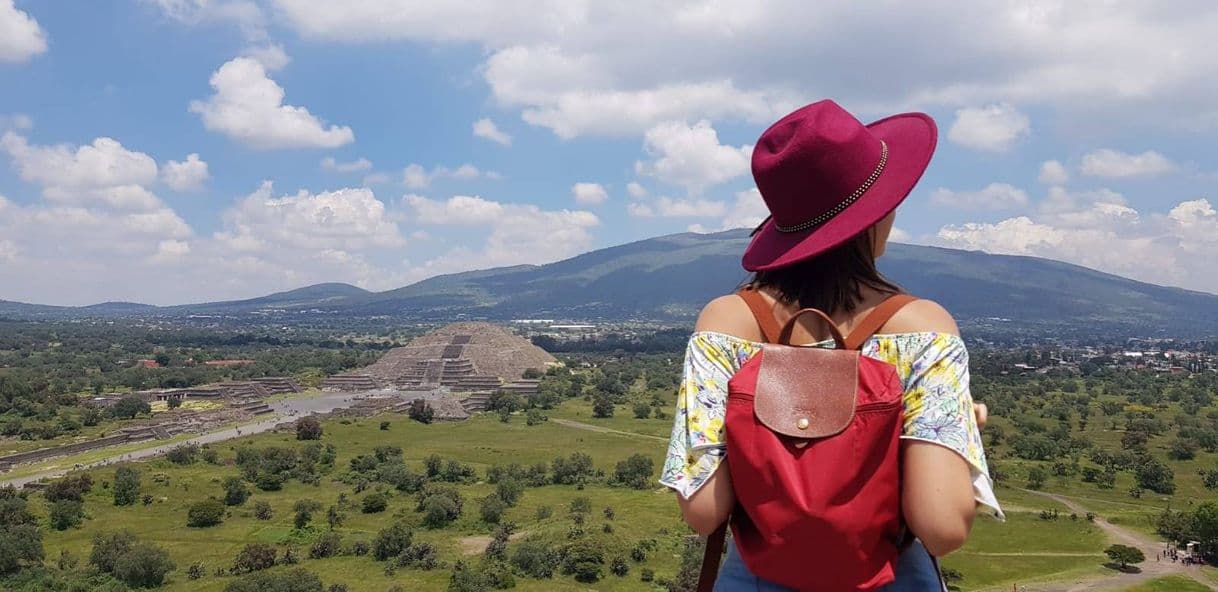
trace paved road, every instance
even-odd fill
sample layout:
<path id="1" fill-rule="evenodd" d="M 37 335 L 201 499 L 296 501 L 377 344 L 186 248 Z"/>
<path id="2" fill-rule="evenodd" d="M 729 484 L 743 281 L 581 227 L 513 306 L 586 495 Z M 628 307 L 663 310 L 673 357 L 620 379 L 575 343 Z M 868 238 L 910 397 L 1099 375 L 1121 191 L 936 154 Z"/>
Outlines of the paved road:
<path id="1" fill-rule="evenodd" d="M 0 479 L 0 486 L 11 485 L 17 487 L 46 478 L 55 478 L 77 468 L 91 468 L 125 461 L 143 459 L 164 454 L 174 447 L 189 443 L 202 444 L 219 442 L 238 437 L 269 431 L 279 424 L 303 416 L 326 413 L 341 408 L 349 407 L 365 394 L 354 395 L 350 393 L 322 393 L 316 396 L 281 400 L 270 404 L 273 413 L 265 415 L 250 423 L 198 435 L 187 440 L 158 445 L 153 441 L 148 442 L 149 447 L 107 457 L 93 462 L 74 465 L 70 456 L 48 461 L 56 466 L 45 471 L 14 478 Z"/>
<path id="2" fill-rule="evenodd" d="M 1115 525 L 1096 515 L 1094 523 L 1109 536 L 1114 543 L 1138 547 L 1148 559 L 1140 565 L 1141 573 L 1123 573 L 1115 572 L 1108 576 L 1095 577 L 1069 582 L 1057 582 L 1023 585 L 1019 586 L 1020 592 L 1095 592 L 1124 590 L 1149 580 L 1170 575 L 1182 575 L 1193 579 L 1211 589 L 1218 591 L 1218 587 L 1200 574 L 1200 566 L 1187 566 L 1167 560 L 1155 561 L 1156 554 L 1164 550 L 1165 543 L 1138 532 Z M 1052 499 L 1066 506 L 1073 512 L 1084 515 L 1089 511 L 1073 498 L 1044 492 L 1024 490 L 1031 493 Z"/>

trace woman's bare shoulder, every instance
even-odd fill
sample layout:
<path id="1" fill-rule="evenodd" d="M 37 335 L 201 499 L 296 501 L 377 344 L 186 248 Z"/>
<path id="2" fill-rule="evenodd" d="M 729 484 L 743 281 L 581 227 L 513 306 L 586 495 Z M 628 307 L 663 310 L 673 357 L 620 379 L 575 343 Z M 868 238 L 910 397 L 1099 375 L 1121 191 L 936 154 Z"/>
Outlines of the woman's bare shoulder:
<path id="1" fill-rule="evenodd" d="M 748 340 L 756 340 L 760 338 L 760 331 L 750 309 L 743 299 L 733 294 L 719 297 L 711 301 L 702 309 L 695 326 L 695 331 L 711 331 L 733 336 Z"/>
<path id="2" fill-rule="evenodd" d="M 936 302 L 928 299 L 919 299 L 901 308 L 884 327 L 883 333 L 892 333 L 936 332 L 959 335 L 959 329 L 954 319 L 946 309 Z"/>

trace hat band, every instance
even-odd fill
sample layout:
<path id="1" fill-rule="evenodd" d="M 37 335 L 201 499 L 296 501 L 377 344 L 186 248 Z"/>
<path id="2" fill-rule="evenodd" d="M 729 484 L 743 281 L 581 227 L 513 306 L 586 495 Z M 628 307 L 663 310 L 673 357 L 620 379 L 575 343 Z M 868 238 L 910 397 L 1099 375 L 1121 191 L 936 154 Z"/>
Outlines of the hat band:
<path id="1" fill-rule="evenodd" d="M 873 171 L 860 187 L 853 192 L 842 201 L 829 210 L 811 219 L 801 223 L 789 226 L 775 225 L 775 229 L 780 232 L 787 233 L 801 232 L 827 222 L 861 197 L 878 179 L 885 167 L 888 155 L 887 144 L 881 139 L 881 153 L 879 161 Z"/>

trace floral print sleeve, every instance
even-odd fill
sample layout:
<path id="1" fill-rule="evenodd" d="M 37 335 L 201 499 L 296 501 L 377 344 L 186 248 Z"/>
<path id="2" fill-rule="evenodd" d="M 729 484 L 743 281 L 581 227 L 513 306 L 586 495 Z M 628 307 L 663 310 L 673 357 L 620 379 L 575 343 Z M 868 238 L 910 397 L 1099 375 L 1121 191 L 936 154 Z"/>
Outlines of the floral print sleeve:
<path id="1" fill-rule="evenodd" d="M 660 483 L 677 491 L 686 498 L 693 494 L 717 469 L 724 454 L 723 427 L 729 378 L 761 347 L 753 342 L 714 332 L 696 332 L 688 343 L 678 395 L 673 428 Z"/>
<path id="2" fill-rule="evenodd" d="M 968 354 L 964 343 L 958 336 L 941 333 L 910 334 L 920 338 L 894 360 L 904 384 L 905 421 L 902 438 L 926 441 L 941 445 L 958 453 L 968 462 L 972 470 L 975 494 L 978 503 L 999 518 L 1004 517 L 994 494 L 969 388 Z M 877 357 L 882 358 L 883 344 L 877 342 Z"/>

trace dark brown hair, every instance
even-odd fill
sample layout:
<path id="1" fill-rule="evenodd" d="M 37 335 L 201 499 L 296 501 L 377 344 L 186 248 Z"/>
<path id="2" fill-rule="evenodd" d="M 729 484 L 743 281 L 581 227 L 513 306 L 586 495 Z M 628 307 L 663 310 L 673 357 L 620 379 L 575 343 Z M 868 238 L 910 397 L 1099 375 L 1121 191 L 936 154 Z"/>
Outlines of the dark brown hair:
<path id="1" fill-rule="evenodd" d="M 863 297 L 861 289 L 865 286 L 883 293 L 899 293 L 902 289 L 882 275 L 876 266 L 873 245 L 872 232 L 864 232 L 857 237 L 831 250 L 799 263 L 773 270 L 757 272 L 747 285 L 756 288 L 769 288 L 778 300 L 788 303 L 798 303 L 800 308 L 815 308 L 830 314 L 837 312 L 853 312 Z"/>

